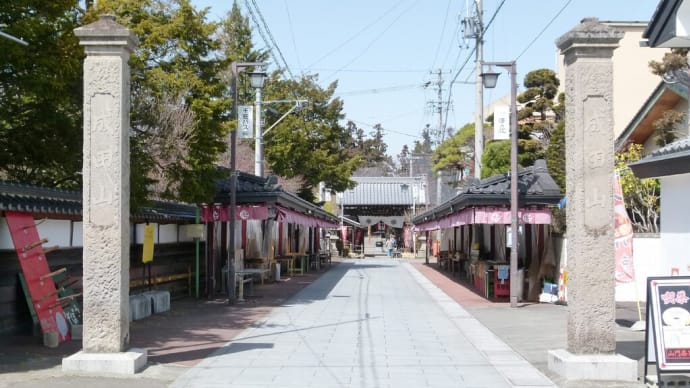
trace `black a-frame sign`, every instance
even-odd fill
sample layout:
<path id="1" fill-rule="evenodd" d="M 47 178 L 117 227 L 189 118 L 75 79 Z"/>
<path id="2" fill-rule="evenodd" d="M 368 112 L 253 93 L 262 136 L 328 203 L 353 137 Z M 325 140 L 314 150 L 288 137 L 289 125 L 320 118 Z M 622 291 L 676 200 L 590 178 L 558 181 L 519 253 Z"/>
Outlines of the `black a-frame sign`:
<path id="1" fill-rule="evenodd" d="M 645 376 L 647 376 L 647 369 L 649 364 L 655 364 L 658 382 L 661 383 L 663 374 L 671 375 L 690 374 L 690 276 L 673 276 L 671 277 L 648 277 L 647 282 L 647 299 L 645 345 Z"/>

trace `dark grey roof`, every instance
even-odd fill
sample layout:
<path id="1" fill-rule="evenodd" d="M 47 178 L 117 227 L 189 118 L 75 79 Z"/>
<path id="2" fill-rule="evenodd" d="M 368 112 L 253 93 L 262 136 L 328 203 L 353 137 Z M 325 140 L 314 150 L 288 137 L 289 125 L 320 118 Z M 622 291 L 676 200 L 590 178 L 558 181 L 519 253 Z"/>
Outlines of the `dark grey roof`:
<path id="1" fill-rule="evenodd" d="M 44 214 L 49 215 L 58 215 L 77 218 L 81 219 L 82 209 L 82 196 L 80 191 L 65 190 L 24 184 L 6 181 L 0 181 L 0 211 L 13 211 Z"/>
<path id="2" fill-rule="evenodd" d="M 677 20 L 677 15 L 680 9 L 683 4 L 683 0 L 661 0 L 658 4 L 656 9 L 647 28 L 643 33 L 642 38 L 647 39 L 647 43 L 649 47 L 687 47 L 687 40 L 682 37 L 676 38 Z M 686 9 L 689 4 L 685 4 Z"/>
<path id="3" fill-rule="evenodd" d="M 679 174 L 690 173 L 690 138 L 684 138 L 659 149 L 648 156 L 638 161 L 628 164 L 638 178 L 644 178 L 659 177 Z"/>
<path id="4" fill-rule="evenodd" d="M 78 220 L 82 220 L 82 191 L 50 188 L 0 180 L 0 212 L 11 211 L 26 212 L 41 216 Z M 140 208 L 136 213 L 131 215 L 131 220 L 137 222 L 146 221 L 166 223 L 184 223 L 193 221 L 196 215 L 196 206 L 178 203 L 159 201 L 153 201 L 149 207 Z"/>
<path id="5" fill-rule="evenodd" d="M 412 220 L 416 224 L 423 222 L 440 218 L 468 207 L 479 206 L 510 206 L 510 174 L 501 174 L 475 182 L 450 200 L 431 210 L 419 215 Z M 522 169 L 518 172 L 518 206 L 522 208 L 536 206 L 555 206 L 563 196 L 559 187 L 547 171 L 546 163 L 542 160 L 537 160 L 533 166 Z"/>
<path id="6" fill-rule="evenodd" d="M 396 205 L 410 206 L 413 202 L 413 191 L 412 187 L 416 184 L 419 195 L 414 199 L 417 205 L 424 205 L 426 202 L 425 188 L 421 186 L 426 182 L 422 178 L 408 177 L 354 177 L 350 178 L 358 184 L 355 187 L 342 193 L 342 196 L 337 199 L 338 203 L 346 206 L 355 205 L 361 206 Z"/>
<path id="7" fill-rule="evenodd" d="M 338 218 L 334 215 L 325 211 L 320 207 L 299 197 L 296 195 L 286 191 L 277 183 L 276 177 L 272 176 L 264 178 L 238 171 L 237 181 L 236 200 L 236 204 L 276 204 L 304 214 L 336 223 L 339 222 Z M 230 178 L 216 182 L 216 195 L 213 202 L 227 204 L 230 202 Z"/>

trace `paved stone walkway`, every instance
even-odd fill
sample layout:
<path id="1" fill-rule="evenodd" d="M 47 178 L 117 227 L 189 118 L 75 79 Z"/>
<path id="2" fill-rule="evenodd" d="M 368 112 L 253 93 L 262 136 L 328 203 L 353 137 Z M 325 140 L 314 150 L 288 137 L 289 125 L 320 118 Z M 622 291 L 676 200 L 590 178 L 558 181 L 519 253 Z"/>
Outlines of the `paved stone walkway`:
<path id="1" fill-rule="evenodd" d="M 254 327 L 245 330 L 225 346 L 177 378 L 170 387 L 320 387 L 378 387 L 554 387 L 552 382 L 408 263 L 400 260 L 383 259 L 347 260 L 325 274 L 282 306 L 275 309 Z"/>

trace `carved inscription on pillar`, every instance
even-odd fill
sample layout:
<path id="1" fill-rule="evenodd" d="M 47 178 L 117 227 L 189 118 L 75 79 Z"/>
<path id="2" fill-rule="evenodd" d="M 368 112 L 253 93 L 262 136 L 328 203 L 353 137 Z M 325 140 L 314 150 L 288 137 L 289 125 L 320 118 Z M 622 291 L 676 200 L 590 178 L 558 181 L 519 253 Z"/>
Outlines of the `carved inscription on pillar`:
<path id="1" fill-rule="evenodd" d="M 88 100 L 85 111 L 86 118 L 90 129 L 85 135 L 85 151 L 89 153 L 89 157 L 84 160 L 88 163 L 88 168 L 85 172 L 85 182 L 88 186 L 90 207 L 87 213 L 87 221 L 96 226 L 109 227 L 117 224 L 119 202 L 121 198 L 119 173 L 121 173 L 120 158 L 121 141 L 120 137 L 121 123 L 121 114 L 120 97 L 117 92 L 121 87 L 121 63 L 118 59 L 104 58 L 94 58 L 86 62 L 87 72 L 90 76 L 86 83 Z"/>
<path id="2" fill-rule="evenodd" d="M 588 155 L 584 159 L 584 170 L 585 178 L 583 182 L 584 188 L 584 225 L 587 232 L 596 234 L 605 233 L 611 222 L 609 211 L 611 198 L 607 190 L 603 189 L 611 185 L 610 172 L 611 168 L 607 163 L 608 159 L 602 149 L 603 139 L 603 130 L 612 130 L 605 125 L 608 121 L 606 115 L 611 110 L 607 109 L 607 100 L 602 96 L 590 96 L 583 102 L 583 121 L 585 133 L 582 139 L 583 155 Z"/>
<path id="3" fill-rule="evenodd" d="M 96 225 L 106 227 L 115 224 L 117 215 L 115 197 L 117 185 L 115 173 L 120 168 L 116 168 L 114 159 L 117 155 L 112 151 L 118 147 L 112 141 L 119 143 L 118 139 L 113 132 L 112 124 L 118 116 L 117 101 L 111 94 L 97 94 L 91 98 L 91 128 L 90 147 L 92 156 L 90 160 L 90 171 L 91 185 L 90 189 L 91 205 L 90 217 L 89 221 Z"/>

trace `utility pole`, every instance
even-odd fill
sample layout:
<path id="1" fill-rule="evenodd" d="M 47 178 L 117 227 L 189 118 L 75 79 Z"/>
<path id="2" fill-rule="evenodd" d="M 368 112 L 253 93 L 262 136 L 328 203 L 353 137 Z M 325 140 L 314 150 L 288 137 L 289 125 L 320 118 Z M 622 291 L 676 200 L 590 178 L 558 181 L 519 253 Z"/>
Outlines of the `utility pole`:
<path id="1" fill-rule="evenodd" d="M 475 72 L 476 78 L 475 82 L 476 90 L 475 127 L 475 149 L 474 153 L 475 161 L 474 177 L 480 179 L 481 177 L 481 159 L 483 154 L 484 142 L 483 133 L 484 135 L 483 124 L 483 86 L 481 74 L 483 71 L 482 67 L 483 55 L 483 24 L 482 17 L 483 11 L 482 0 L 476 0 L 476 23 L 475 27 L 476 55 Z"/>
<path id="2" fill-rule="evenodd" d="M 438 129 L 436 133 L 436 138 L 437 146 L 443 142 L 445 130 L 443 120 L 443 99 L 442 97 L 443 73 L 441 69 L 438 69 L 437 73 L 438 79 L 437 84 L 437 97 L 438 99 L 436 103 L 437 107 L 437 111 L 439 120 L 438 125 Z M 437 185 L 436 190 L 436 205 L 441 204 L 442 200 L 442 177 L 440 173 L 437 173 L 436 181 Z"/>

